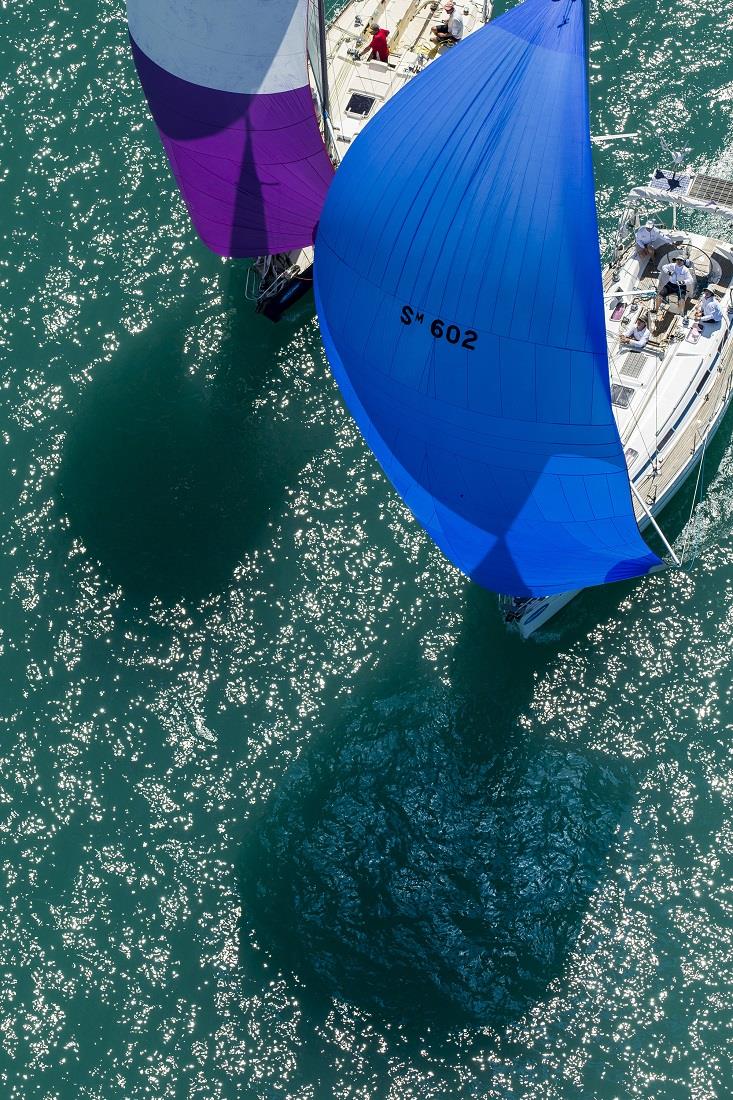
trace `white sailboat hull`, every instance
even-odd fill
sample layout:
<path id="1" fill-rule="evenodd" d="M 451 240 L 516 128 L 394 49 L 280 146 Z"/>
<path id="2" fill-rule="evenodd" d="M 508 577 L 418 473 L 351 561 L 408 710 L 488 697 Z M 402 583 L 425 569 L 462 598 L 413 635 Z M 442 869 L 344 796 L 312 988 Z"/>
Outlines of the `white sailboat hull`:
<path id="1" fill-rule="evenodd" d="M 699 283 L 707 282 L 717 291 L 724 318 L 715 325 L 706 325 L 698 336 L 692 321 L 686 329 L 680 316 L 659 315 L 655 328 L 663 328 L 663 338 L 651 340 L 641 362 L 635 361 L 626 374 L 629 353 L 621 350 L 619 341 L 623 320 L 606 320 L 612 386 L 633 392 L 616 394 L 626 405 L 614 405 L 614 411 L 627 458 L 630 480 L 639 497 L 633 501 L 640 529 L 647 529 L 689 478 L 722 421 L 733 397 L 733 340 L 728 340 L 733 319 L 733 244 L 693 234 L 685 237 L 685 248 L 690 251 Z M 582 590 L 574 590 L 547 597 L 509 602 L 506 618 L 526 638 L 542 628 Z M 627 302 L 626 315 L 636 316 L 633 298 L 650 293 L 656 282 L 629 249 L 618 272 L 606 271 L 603 282 L 608 293 L 620 291 L 618 303 Z"/>

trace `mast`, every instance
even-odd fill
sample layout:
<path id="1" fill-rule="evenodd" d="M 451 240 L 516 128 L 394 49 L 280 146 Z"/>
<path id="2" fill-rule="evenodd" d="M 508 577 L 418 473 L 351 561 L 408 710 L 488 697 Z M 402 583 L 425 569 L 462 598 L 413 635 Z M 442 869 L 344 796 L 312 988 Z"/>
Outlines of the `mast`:
<path id="1" fill-rule="evenodd" d="M 321 107 L 324 118 L 324 122 L 328 119 L 329 113 L 329 99 L 327 53 L 326 25 L 325 6 L 325 0 L 317 0 L 318 26 L 319 46 L 322 89 L 322 103 Z"/>

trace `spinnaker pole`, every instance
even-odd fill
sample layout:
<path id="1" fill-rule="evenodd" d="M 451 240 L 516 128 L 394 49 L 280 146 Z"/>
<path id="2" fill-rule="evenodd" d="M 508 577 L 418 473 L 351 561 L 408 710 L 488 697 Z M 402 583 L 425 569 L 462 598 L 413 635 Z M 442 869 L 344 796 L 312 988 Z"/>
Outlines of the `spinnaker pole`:
<path id="1" fill-rule="evenodd" d="M 630 488 L 635 498 L 643 510 L 654 529 L 673 559 L 675 565 L 680 566 L 681 562 L 678 556 L 673 548 L 647 505 L 634 485 L 633 480 L 629 479 Z"/>

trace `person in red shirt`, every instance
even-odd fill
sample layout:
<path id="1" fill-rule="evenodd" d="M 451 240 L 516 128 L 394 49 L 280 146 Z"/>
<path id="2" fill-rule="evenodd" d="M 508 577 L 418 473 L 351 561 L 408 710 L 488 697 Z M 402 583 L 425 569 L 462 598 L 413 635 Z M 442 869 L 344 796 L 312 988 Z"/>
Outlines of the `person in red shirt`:
<path id="1" fill-rule="evenodd" d="M 370 59 L 377 59 L 386 63 L 389 56 L 389 48 L 387 42 L 387 38 L 390 32 L 385 29 L 381 29 L 375 22 L 369 26 L 373 36 L 369 45 L 364 52 L 371 51 L 370 55 Z"/>

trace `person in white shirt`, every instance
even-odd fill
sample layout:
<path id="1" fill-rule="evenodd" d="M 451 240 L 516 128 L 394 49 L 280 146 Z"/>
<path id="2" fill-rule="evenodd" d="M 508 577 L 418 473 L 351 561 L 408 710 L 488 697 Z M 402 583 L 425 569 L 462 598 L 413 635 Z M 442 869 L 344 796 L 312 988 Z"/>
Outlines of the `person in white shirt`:
<path id="1" fill-rule="evenodd" d="M 716 323 L 722 320 L 722 311 L 712 291 L 705 289 L 699 306 L 695 313 L 695 318 L 698 323 Z"/>
<path id="2" fill-rule="evenodd" d="M 666 302 L 671 295 L 675 295 L 681 306 L 681 311 L 686 323 L 685 316 L 694 287 L 694 278 L 683 257 L 678 256 L 675 260 L 662 266 L 660 270 L 659 283 L 654 309 L 659 310 L 662 298 Z"/>
<path id="3" fill-rule="evenodd" d="M 619 337 L 620 343 L 627 349 L 632 350 L 641 351 L 646 345 L 650 337 L 650 333 L 645 316 L 640 315 L 633 329 Z"/>
<path id="4" fill-rule="evenodd" d="M 649 258 L 653 260 L 656 249 L 662 244 L 673 245 L 673 240 L 655 226 L 653 220 L 649 220 L 635 232 L 635 237 L 636 255 L 641 259 Z"/>
<path id="5" fill-rule="evenodd" d="M 433 27 L 431 33 L 436 42 L 451 42 L 455 43 L 461 40 L 463 33 L 463 22 L 462 17 L 452 0 L 449 0 L 444 6 L 444 11 L 446 15 L 446 21 Z"/>

